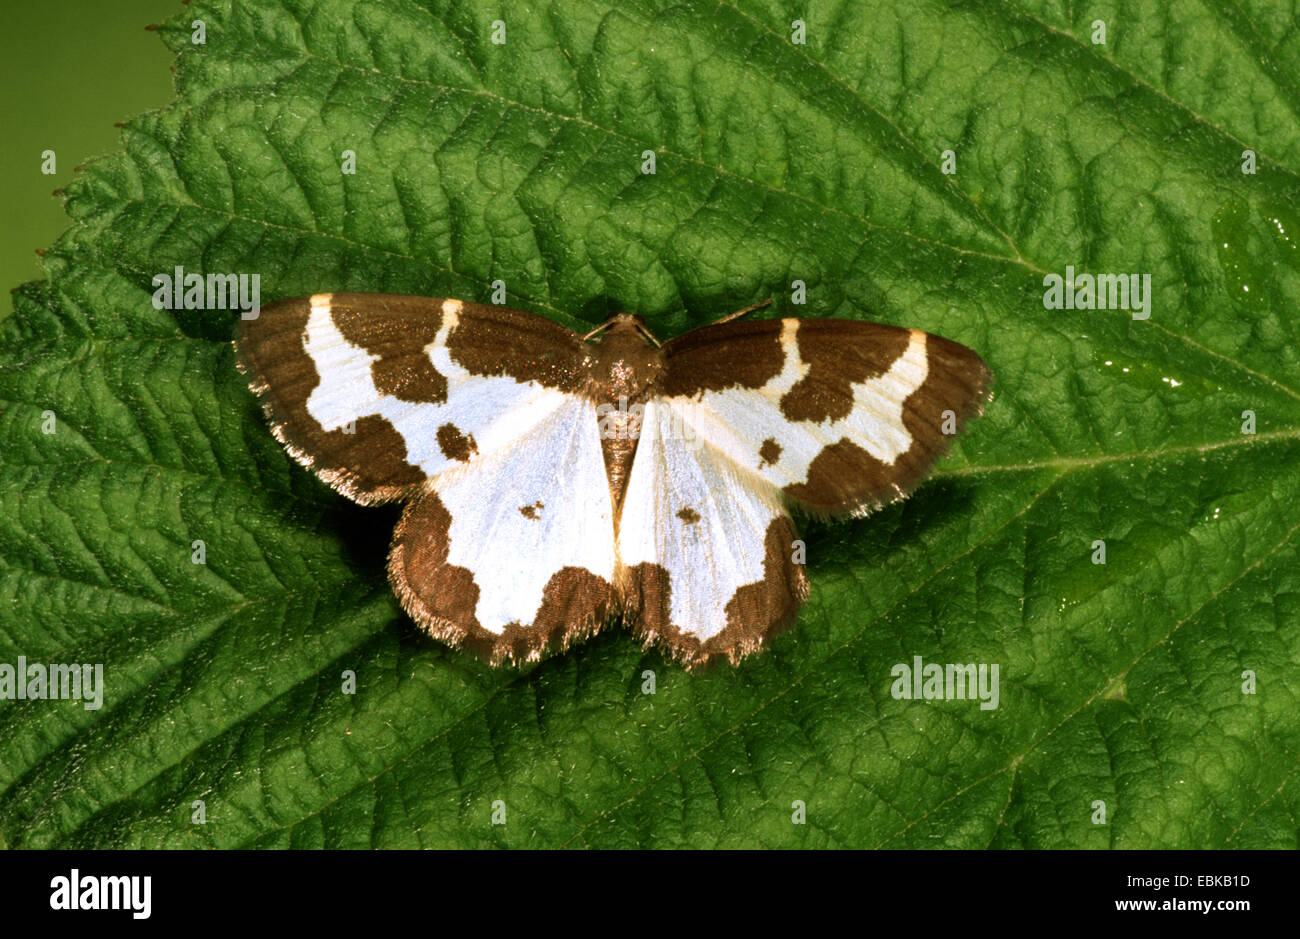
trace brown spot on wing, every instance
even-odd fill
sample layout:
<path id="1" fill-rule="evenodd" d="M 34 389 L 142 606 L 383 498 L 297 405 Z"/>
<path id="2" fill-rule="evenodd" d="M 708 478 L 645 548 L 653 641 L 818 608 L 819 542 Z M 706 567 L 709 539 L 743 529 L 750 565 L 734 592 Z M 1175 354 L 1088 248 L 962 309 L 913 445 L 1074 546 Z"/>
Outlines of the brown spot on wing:
<path id="1" fill-rule="evenodd" d="M 772 465 L 776 463 L 782 452 L 782 447 L 772 438 L 766 438 L 758 451 L 761 461 L 761 466 Z"/>
<path id="2" fill-rule="evenodd" d="M 990 394 L 991 374 L 982 359 L 969 348 L 929 333 L 926 346 L 928 370 L 926 380 L 905 400 L 901 419 L 911 438 L 911 446 L 888 465 L 846 438 L 824 448 L 810 463 L 806 481 L 785 486 L 784 493 L 810 511 L 825 515 L 846 513 L 863 514 L 881 505 L 905 497 L 922 481 L 956 436 L 942 434 L 943 412 L 951 409 L 957 417 L 958 432 L 969 418 L 979 415 Z"/>
<path id="3" fill-rule="evenodd" d="M 423 472 L 406 461 L 406 442 L 387 420 L 376 415 L 358 418 L 351 434 L 343 428 L 327 431 L 307 412 L 306 401 L 322 380 L 304 346 L 304 334 L 311 309 L 309 297 L 269 303 L 255 320 L 240 320 L 236 344 L 237 362 L 261 400 L 275 436 L 298 462 L 310 469 L 331 486 L 356 501 L 367 504 L 408 498 L 417 493 L 425 478 Z"/>
<path id="4" fill-rule="evenodd" d="M 544 507 L 544 503 L 538 501 L 530 505 L 521 506 L 519 510 L 527 519 L 536 520 L 540 518 L 540 512 Z"/>
<path id="5" fill-rule="evenodd" d="M 778 320 L 744 322 L 738 321 L 712 325 L 693 330 L 668 342 L 663 349 L 667 366 L 661 382 L 661 393 L 666 396 L 696 397 L 705 391 L 718 391 L 733 387 L 760 388 L 782 371 L 784 360 L 780 339 L 783 324 Z"/>
<path id="6" fill-rule="evenodd" d="M 694 524 L 699 522 L 701 516 L 692 508 L 688 507 L 684 507 L 676 513 L 677 517 L 682 520 L 684 524 Z"/>
<path id="7" fill-rule="evenodd" d="M 477 447 L 472 435 L 464 434 L 454 424 L 448 423 L 439 427 L 436 433 L 436 438 L 443 455 L 449 459 L 465 462 L 469 460 L 471 456 L 477 453 Z"/>
<path id="8" fill-rule="evenodd" d="M 789 420 L 819 422 L 846 418 L 851 411 L 854 398 L 851 385 L 883 375 L 906 350 L 910 340 L 910 330 L 886 325 L 843 320 L 812 320 L 800 320 L 796 338 L 801 361 L 809 370 L 780 400 L 781 411 Z"/>
<path id="9" fill-rule="evenodd" d="M 608 616 L 612 586 L 604 579 L 581 567 L 563 567 L 550 577 L 532 624 L 510 623 L 498 635 L 483 628 L 475 617 L 480 590 L 470 570 L 447 563 L 451 517 L 435 493 L 429 493 L 407 507 L 397 528 L 389 560 L 390 581 L 404 609 L 421 628 L 442 641 L 464 648 L 494 665 L 538 660 L 549 647 L 564 647 L 599 630 Z"/>

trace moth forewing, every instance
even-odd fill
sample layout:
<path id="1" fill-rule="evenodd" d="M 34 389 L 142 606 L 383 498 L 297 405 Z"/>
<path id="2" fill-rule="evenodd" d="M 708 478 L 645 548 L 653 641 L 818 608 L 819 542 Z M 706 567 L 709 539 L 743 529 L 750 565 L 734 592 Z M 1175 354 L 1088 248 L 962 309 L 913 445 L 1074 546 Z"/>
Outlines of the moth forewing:
<path id="1" fill-rule="evenodd" d="M 266 407 L 277 436 L 294 457 L 340 491 L 363 504 L 393 499 L 408 501 L 390 556 L 390 578 L 402 605 L 420 626 L 447 642 L 464 643 L 493 662 L 536 659 L 549 644 L 563 645 L 603 624 L 614 574 L 613 518 L 591 397 L 586 393 L 586 349 L 572 332 L 533 314 L 453 300 L 373 294 L 324 294 L 266 306 L 258 319 L 242 324 L 236 343 L 239 361 Z"/>
<path id="2" fill-rule="evenodd" d="M 980 357 L 964 346 L 918 330 L 855 321 L 784 319 L 777 328 L 741 334 L 735 327 L 704 327 L 666 345 L 671 401 L 708 441 L 739 466 L 751 470 L 803 510 L 819 516 L 862 514 L 909 494 L 943 454 L 967 419 L 980 413 L 989 395 L 990 373 Z M 728 369 L 717 360 L 746 357 L 747 369 Z M 728 331 L 712 343 L 709 333 L 715 329 Z M 709 375 L 708 381 L 692 380 L 691 375 Z"/>

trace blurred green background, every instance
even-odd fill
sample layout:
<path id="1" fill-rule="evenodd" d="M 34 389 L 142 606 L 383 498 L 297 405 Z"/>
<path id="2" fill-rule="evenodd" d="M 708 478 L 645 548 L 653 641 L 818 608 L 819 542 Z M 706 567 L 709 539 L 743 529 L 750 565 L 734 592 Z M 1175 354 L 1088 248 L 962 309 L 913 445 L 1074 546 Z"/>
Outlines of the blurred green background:
<path id="1" fill-rule="evenodd" d="M 141 112 L 163 106 L 173 98 L 170 68 L 172 57 L 160 39 L 143 27 L 159 22 L 184 9 L 181 0 L 46 0 L 40 3 L 6 3 L 0 39 L 0 63 L 5 72 L 3 121 L 6 143 L 0 150 L 0 198 L 5 223 L 0 230 L 0 320 L 12 313 L 11 290 L 24 282 L 43 277 L 36 249 L 48 247 L 69 224 L 60 200 L 51 193 L 69 182 L 76 165 L 119 148 L 118 129 L 113 125 Z M 41 153 L 47 149 L 55 151 L 57 164 L 54 175 L 43 175 Z"/>

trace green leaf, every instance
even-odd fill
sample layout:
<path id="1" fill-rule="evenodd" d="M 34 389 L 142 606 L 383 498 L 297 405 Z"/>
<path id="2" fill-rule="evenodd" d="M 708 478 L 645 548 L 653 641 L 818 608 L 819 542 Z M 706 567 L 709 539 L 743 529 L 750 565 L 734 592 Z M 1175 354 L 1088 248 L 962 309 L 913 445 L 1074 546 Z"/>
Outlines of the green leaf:
<path id="1" fill-rule="evenodd" d="M 499 5 L 333 0 L 196 0 L 160 33 L 177 54 L 177 101 L 126 125 L 123 154 L 91 163 L 66 190 L 72 227 L 47 256 L 48 280 L 21 288 L 0 335 L 0 662 L 103 663 L 104 707 L 69 701 L 0 701 L 0 842 L 12 846 L 601 846 L 1296 847 L 1300 805 L 1300 347 L 1293 313 L 1300 301 L 1300 42 L 1285 4 L 1123 4 L 1096 45 L 1092 13 L 1051 4 L 780 4 L 766 0 Z M 393 291 L 486 300 L 499 278 L 512 304 L 578 328 L 617 308 L 641 312 L 663 338 L 772 294 L 777 314 L 867 318 L 933 330 L 978 349 L 997 375 L 996 399 L 936 475 L 908 501 L 856 522 L 804 525 L 813 596 L 797 627 L 744 665 L 690 676 L 617 629 L 530 668 L 497 671 L 423 637 L 401 613 L 383 574 L 395 509 L 363 509 L 332 493 L 283 454 L 233 365 L 231 310 L 155 310 L 150 278 L 179 264 L 194 272 L 258 272 L 264 301 L 325 290 Z M 1150 274 L 1152 311 L 1045 309 L 1044 275 L 1077 272 Z M 1000 703 L 895 698 L 892 668 L 923 662 L 998 664 Z M 790 302 L 793 280 L 807 283 L 807 305 Z M 794 18 L 806 21 L 806 45 L 791 42 Z"/>

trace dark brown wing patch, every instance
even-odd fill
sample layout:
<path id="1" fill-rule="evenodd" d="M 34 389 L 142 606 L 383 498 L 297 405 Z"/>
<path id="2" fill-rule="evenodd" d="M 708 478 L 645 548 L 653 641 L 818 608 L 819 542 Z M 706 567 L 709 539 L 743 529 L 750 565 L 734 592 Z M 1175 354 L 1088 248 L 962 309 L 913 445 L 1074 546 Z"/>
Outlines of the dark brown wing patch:
<path id="1" fill-rule="evenodd" d="M 737 387 L 759 389 L 782 371 L 784 359 L 781 343 L 782 322 L 776 321 L 732 322 L 703 327 L 689 332 L 666 343 L 663 349 L 665 358 L 670 364 L 663 377 L 659 393 L 668 396 L 694 397 L 705 391 L 718 391 Z"/>
<path id="2" fill-rule="evenodd" d="M 545 386 L 568 392 L 579 393 L 586 387 L 589 376 L 587 365 L 588 350 L 575 333 L 543 317 L 507 308 L 466 302 L 461 305 L 460 323 L 448 336 L 448 351 L 455 362 L 474 375 L 507 375 L 521 382 L 535 381 Z"/>
<path id="3" fill-rule="evenodd" d="M 880 324 L 811 319 L 799 321 L 796 340 L 801 360 L 808 368 L 807 374 L 780 398 L 780 410 L 791 421 L 823 422 L 848 417 L 855 400 L 851 386 L 884 374 L 906 349 L 910 338 L 910 330 Z"/>
<path id="4" fill-rule="evenodd" d="M 621 570 L 620 597 L 624 616 L 643 639 L 649 642 L 671 627 L 671 576 L 664 566 L 646 561 Z"/>
<path id="5" fill-rule="evenodd" d="M 436 494 L 430 493 L 407 506 L 395 531 L 389 559 L 390 580 L 403 606 L 419 624 L 439 638 L 455 644 L 470 637 L 489 638 L 479 625 L 475 614 L 480 591 L 470 570 L 447 563 L 451 517 Z"/>
<path id="6" fill-rule="evenodd" d="M 439 427 L 436 434 L 437 441 L 442 452 L 447 458 L 463 462 L 468 461 L 472 455 L 477 454 L 477 446 L 472 435 L 463 434 L 454 424 L 448 423 Z"/>
<path id="7" fill-rule="evenodd" d="M 331 295 L 331 314 L 336 327 L 349 343 L 378 358 L 371 365 L 372 377 L 377 390 L 406 401 L 440 403 L 447 399 L 447 378 L 435 369 L 424 350 L 434 341 L 443 322 L 439 301 L 395 295 L 345 294 Z"/>

